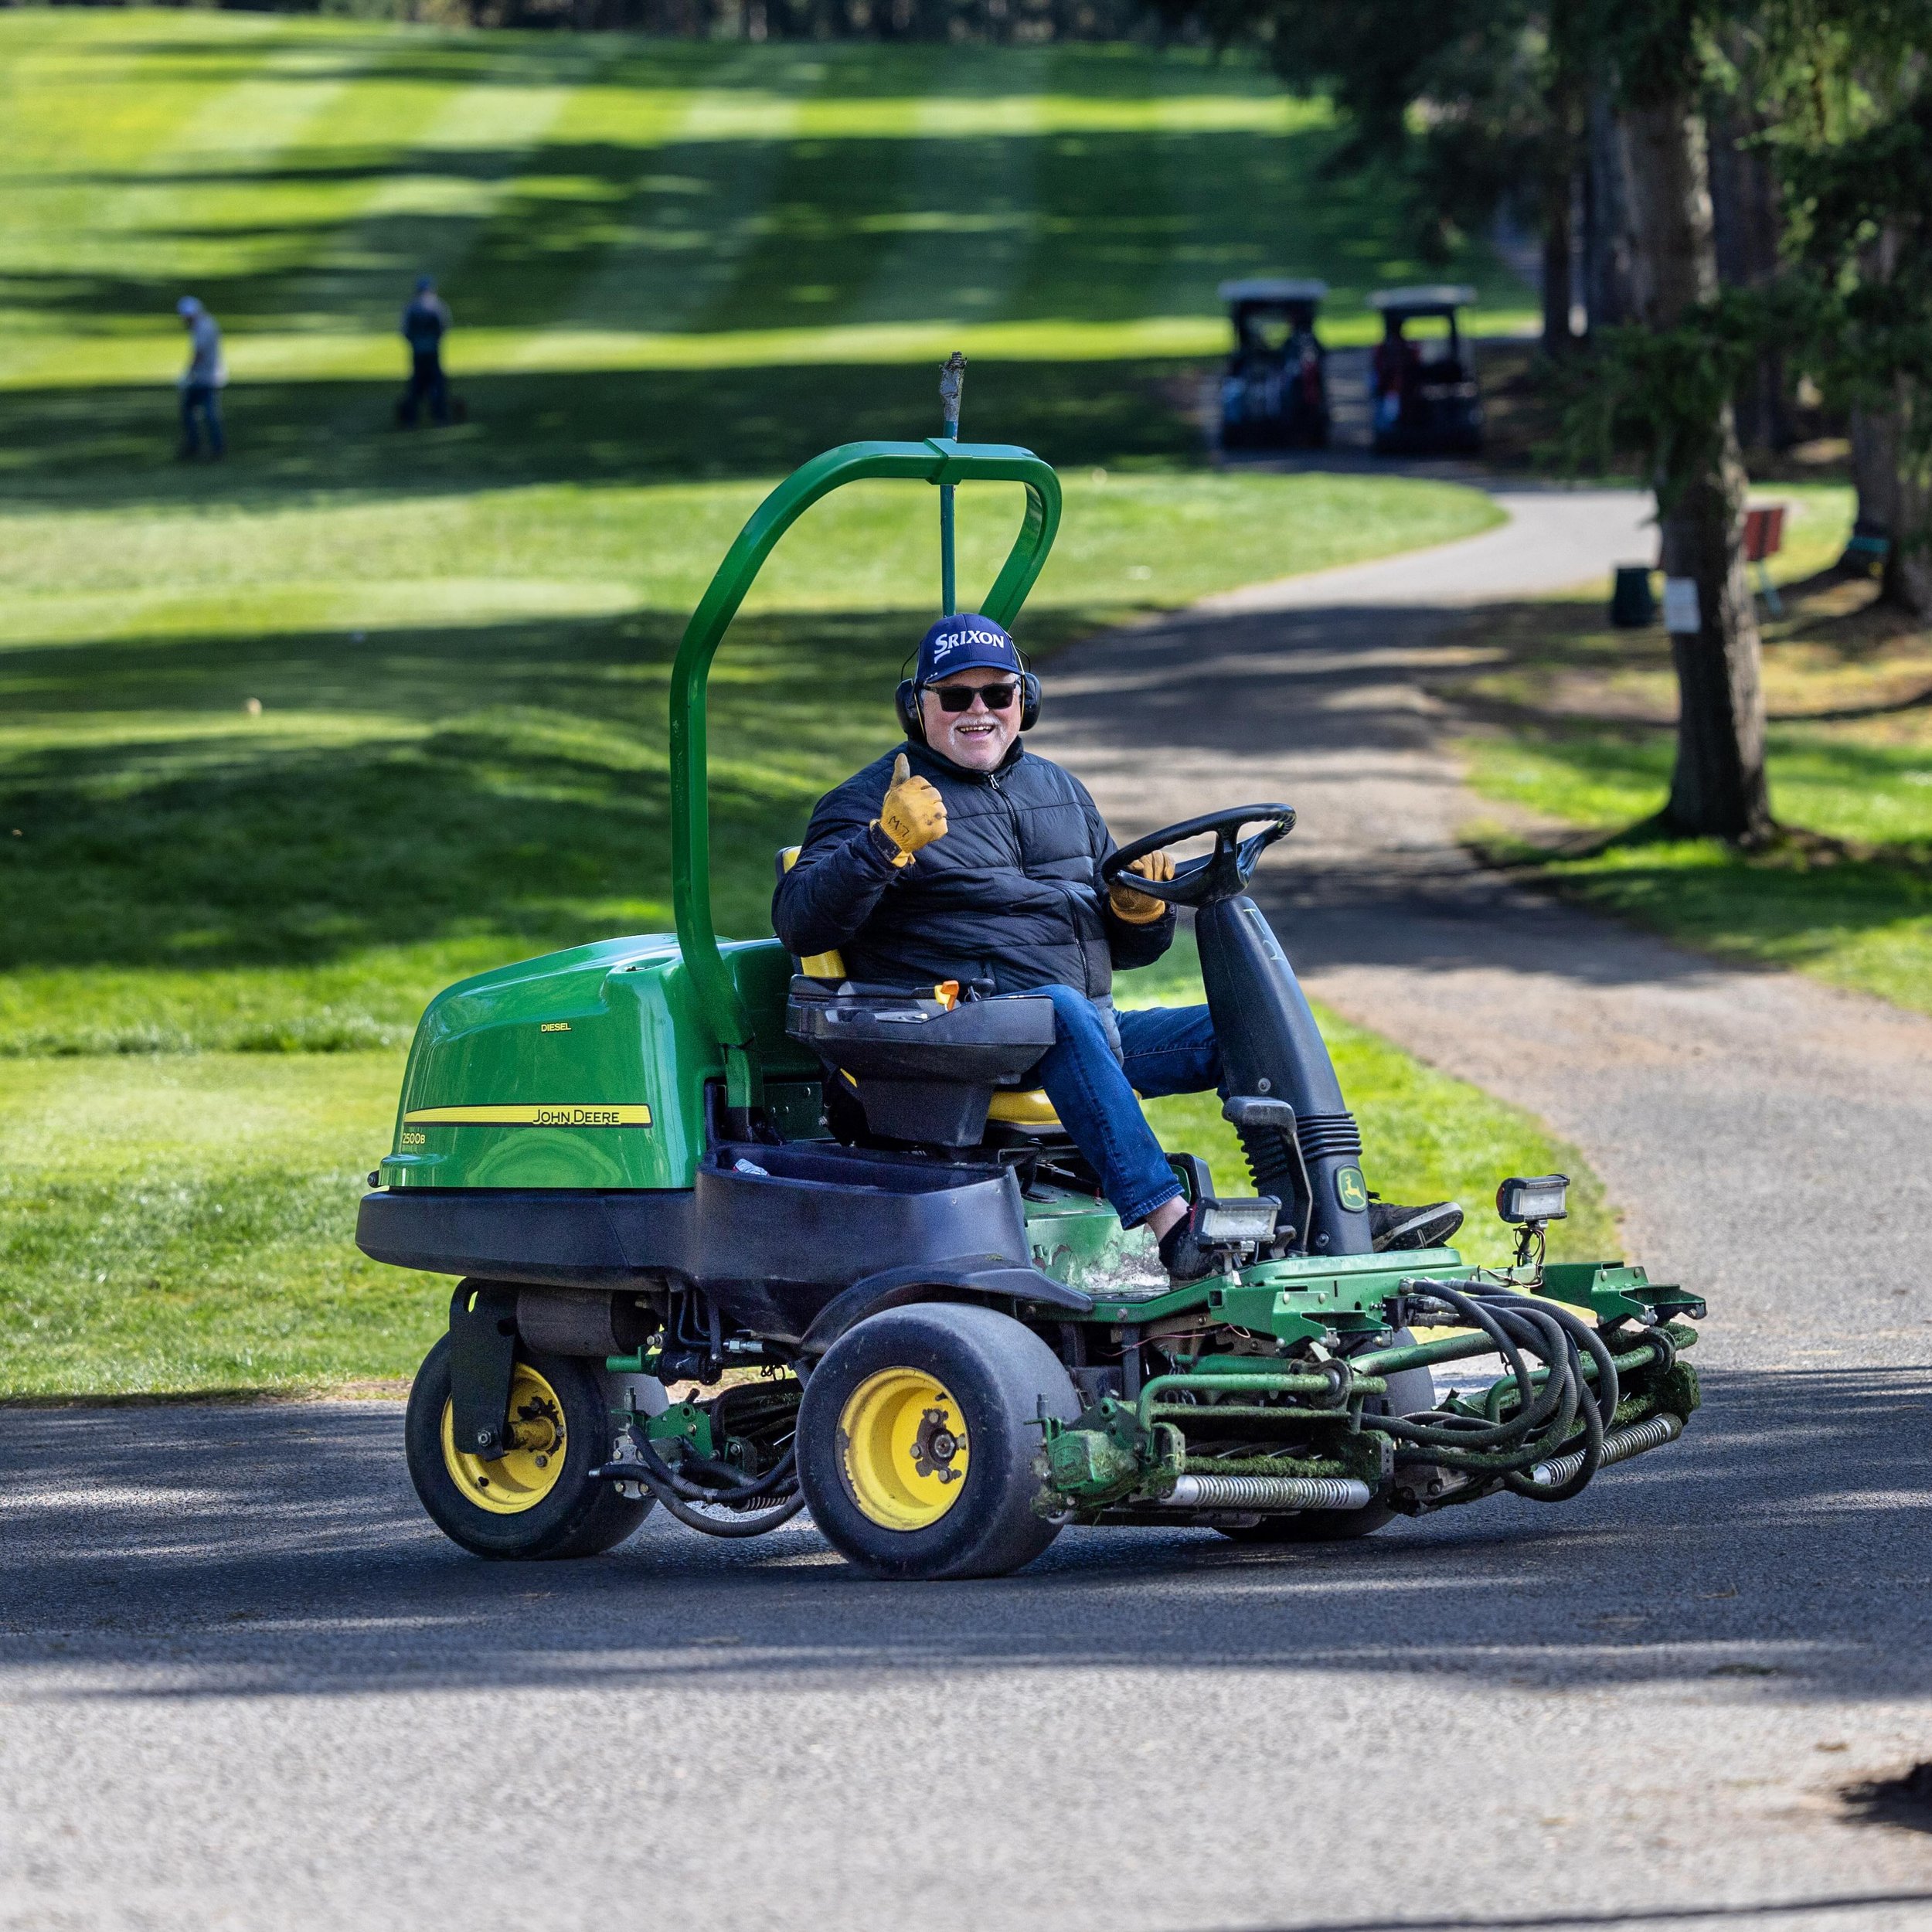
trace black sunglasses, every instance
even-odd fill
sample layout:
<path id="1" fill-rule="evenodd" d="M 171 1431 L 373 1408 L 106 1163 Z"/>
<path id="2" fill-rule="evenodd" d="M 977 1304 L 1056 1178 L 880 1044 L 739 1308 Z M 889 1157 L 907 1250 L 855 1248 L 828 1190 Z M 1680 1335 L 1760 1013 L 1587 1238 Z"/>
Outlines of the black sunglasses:
<path id="1" fill-rule="evenodd" d="M 1002 711 L 1012 706 L 1019 691 L 1017 682 L 1009 681 L 978 686 L 930 685 L 925 688 L 938 699 L 943 711 L 951 715 L 968 712 L 975 696 L 983 700 L 988 711 Z"/>

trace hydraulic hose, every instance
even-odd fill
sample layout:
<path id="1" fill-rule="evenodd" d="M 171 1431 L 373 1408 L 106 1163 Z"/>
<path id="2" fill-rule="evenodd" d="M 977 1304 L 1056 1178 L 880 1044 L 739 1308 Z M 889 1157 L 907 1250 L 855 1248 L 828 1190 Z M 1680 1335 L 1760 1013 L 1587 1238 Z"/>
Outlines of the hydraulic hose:
<path id="1" fill-rule="evenodd" d="M 789 1447 L 774 1468 L 753 1481 L 712 1487 L 694 1483 L 666 1464 L 649 1440 L 633 1434 L 630 1438 L 634 1455 L 604 1463 L 589 1472 L 592 1479 L 633 1481 L 647 1488 L 676 1519 L 703 1533 L 726 1538 L 743 1538 L 761 1534 L 790 1520 L 804 1505 L 804 1497 L 797 1487 L 795 1444 Z M 694 1502 L 736 1507 L 773 1494 L 774 1506 L 747 1519 L 736 1521 L 706 1516 L 691 1506 Z M 694 1458 L 696 1466 L 708 1472 L 726 1473 L 728 1466 Z"/>
<path id="2" fill-rule="evenodd" d="M 740 1472 L 724 1464 L 690 1455 L 683 1459 L 685 1465 L 715 1479 L 711 1485 L 690 1484 L 680 1471 L 668 1471 L 682 1493 L 695 1500 L 732 1502 L 747 1501 L 791 1484 L 796 1466 L 795 1449 L 788 1449 L 778 1463 L 763 1476 L 747 1482 L 740 1479 Z"/>
<path id="3" fill-rule="evenodd" d="M 1491 1341 L 1511 1372 L 1492 1388 L 1483 1417 L 1454 1413 L 1431 1418 L 1378 1417 L 1372 1426 L 1398 1439 L 1397 1462 L 1433 1462 L 1446 1468 L 1498 1477 L 1515 1493 L 1540 1501 L 1565 1501 L 1585 1487 L 1602 1461 L 1606 1427 L 1614 1421 L 1621 1396 L 1615 1362 L 1604 1341 L 1589 1325 L 1566 1309 L 1514 1294 L 1468 1292 L 1432 1279 L 1404 1285 L 1438 1301 Z M 1567 1447 L 1580 1420 L 1583 1437 L 1557 1483 L 1539 1483 L 1529 1473 L 1538 1464 L 1549 1464 Z M 1586 1352 L 1597 1371 L 1594 1391 L 1583 1366 Z M 1513 1392 L 1517 1413 L 1505 1418 L 1502 1404 Z M 1525 1355 L 1539 1359 L 1542 1370 L 1532 1373 Z"/>

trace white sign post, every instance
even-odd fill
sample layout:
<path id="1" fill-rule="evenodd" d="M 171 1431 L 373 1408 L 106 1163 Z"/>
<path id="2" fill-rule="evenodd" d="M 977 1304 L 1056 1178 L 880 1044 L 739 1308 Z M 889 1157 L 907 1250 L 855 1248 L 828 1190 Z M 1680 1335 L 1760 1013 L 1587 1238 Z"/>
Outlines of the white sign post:
<path id="1" fill-rule="evenodd" d="M 1701 610 L 1697 581 L 1694 578 L 1666 577 L 1664 586 L 1663 613 L 1665 631 L 1672 634 L 1697 634 L 1702 629 Z"/>

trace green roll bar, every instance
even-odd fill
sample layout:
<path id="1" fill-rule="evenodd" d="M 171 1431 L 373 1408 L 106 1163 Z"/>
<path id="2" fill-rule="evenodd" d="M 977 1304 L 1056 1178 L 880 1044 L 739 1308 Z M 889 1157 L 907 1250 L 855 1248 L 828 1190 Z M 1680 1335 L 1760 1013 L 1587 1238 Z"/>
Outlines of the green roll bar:
<path id="1" fill-rule="evenodd" d="M 813 458 L 780 484 L 753 512 L 720 565 L 684 632 L 672 673 L 669 726 L 673 895 L 676 927 L 684 964 L 695 985 L 702 1022 L 723 1051 L 730 1107 L 741 1110 L 762 1104 L 762 1074 L 750 1016 L 719 949 L 711 903 L 709 835 L 706 692 L 712 658 L 759 571 L 781 538 L 804 512 L 835 488 L 862 480 L 893 478 L 943 486 L 979 481 L 1019 481 L 1026 488 L 1026 509 L 1011 552 L 980 609 L 1009 628 L 1043 566 L 1059 526 L 1062 500 L 1057 478 L 1048 463 L 1023 447 L 934 438 L 919 442 L 862 441 L 842 445 Z"/>

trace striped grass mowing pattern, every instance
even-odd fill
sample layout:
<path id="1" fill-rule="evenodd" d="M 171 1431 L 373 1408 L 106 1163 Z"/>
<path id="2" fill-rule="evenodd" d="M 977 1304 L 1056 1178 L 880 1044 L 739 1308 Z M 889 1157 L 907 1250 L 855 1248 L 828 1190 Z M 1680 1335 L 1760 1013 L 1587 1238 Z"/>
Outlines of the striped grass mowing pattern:
<path id="1" fill-rule="evenodd" d="M 1335 136 L 1321 104 L 1291 102 L 1250 67 L 1138 51 L 685 45 L 604 36 L 471 35 L 253 13 L 0 11 L 0 1392 L 285 1389 L 408 1373 L 441 1321 L 444 1285 L 366 1264 L 349 1238 L 360 1177 L 389 1143 L 403 1043 L 431 992 L 468 972 L 593 936 L 666 926 L 665 684 L 682 621 L 743 519 L 777 476 L 829 444 L 934 428 L 934 363 L 968 349 L 968 433 L 1039 447 L 1067 481 L 1066 531 L 1024 626 L 1033 648 L 1220 588 L 1470 534 L 1495 518 L 1475 492 L 1380 478 L 1209 472 L 1196 414 L 1223 276 L 1283 268 L 1331 279 L 1339 340 L 1368 284 L 1417 272 L 1379 199 L 1316 179 Z M 822 789 L 883 747 L 896 667 L 936 597 L 931 505 L 922 492 L 861 490 L 816 509 L 777 559 L 719 658 L 713 696 L 717 909 L 726 930 L 764 930 L 771 859 Z M 1488 1165 L 1554 1162 L 1532 1123 L 1354 1034 L 1350 1077 L 1394 1190 L 1453 1191 Z M 410 437 L 394 428 L 400 308 L 418 273 L 435 274 L 457 313 L 450 357 L 468 420 Z M 181 293 L 206 300 L 227 331 L 230 453 L 219 468 L 172 458 Z M 962 582 L 990 581 L 1015 510 L 1010 491 L 963 496 Z M 1498 315 L 1522 312 L 1524 295 L 1481 249 L 1452 265 Z M 1169 1103 L 1161 1128 L 1224 1155 L 1219 1124 Z"/>

